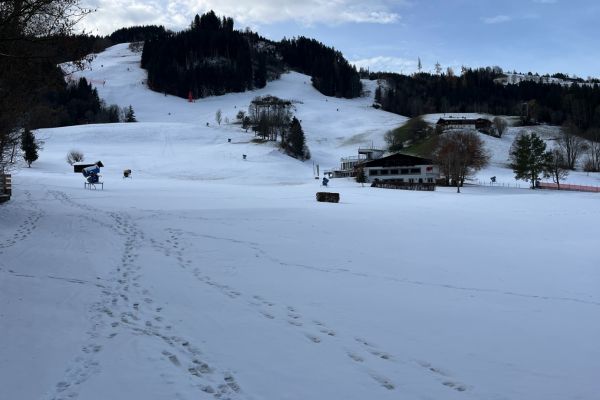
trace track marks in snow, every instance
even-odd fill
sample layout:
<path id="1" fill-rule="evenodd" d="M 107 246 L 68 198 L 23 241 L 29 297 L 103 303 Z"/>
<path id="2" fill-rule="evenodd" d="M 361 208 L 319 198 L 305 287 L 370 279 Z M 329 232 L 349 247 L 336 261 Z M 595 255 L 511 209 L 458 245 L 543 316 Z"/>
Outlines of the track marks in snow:
<path id="1" fill-rule="evenodd" d="M 365 339 L 363 338 L 358 337 L 354 340 L 363 347 L 364 351 L 365 350 L 372 355 L 380 359 L 387 360 L 391 360 L 392 356 L 388 353 L 384 351 L 379 350 L 376 346 Z"/>
<path id="2" fill-rule="evenodd" d="M 4 250 L 28 239 L 29 237 L 37 228 L 39 220 L 44 216 L 44 213 L 33 199 L 29 191 L 24 192 L 26 198 L 25 201 L 20 202 L 30 206 L 30 208 L 25 208 L 18 205 L 13 207 L 13 203 L 6 207 L 6 212 L 17 213 L 23 215 L 24 217 L 23 221 L 19 224 L 13 233 L 4 238 L 0 238 L 0 254 L 3 254 Z"/>
<path id="3" fill-rule="evenodd" d="M 231 373 L 225 370 L 217 373 L 217 369 L 204 360 L 198 347 L 189 340 L 177 334 L 177 325 L 169 322 L 162 305 L 157 305 L 150 291 L 142 286 L 141 281 L 143 270 L 139 262 L 139 256 L 145 242 L 145 234 L 126 212 L 106 212 L 93 208 L 93 216 L 86 218 L 88 222 L 107 229 L 115 235 L 122 244 L 122 251 L 116 264 L 109 273 L 109 277 L 102 287 L 100 298 L 91 308 L 90 315 L 91 325 L 87 332 L 87 339 L 79 354 L 74 359 L 66 370 L 63 377 L 48 397 L 53 400 L 75 399 L 79 397 L 79 386 L 101 370 L 97 355 L 111 346 L 112 341 L 118 336 L 124 334 L 139 336 L 162 343 L 162 349 L 158 360 L 164 359 L 178 374 L 187 376 L 193 381 L 199 392 L 209 393 L 219 399 L 233 399 L 242 390 Z M 191 263 L 183 261 L 177 231 L 172 231 L 167 243 L 169 247 L 168 257 L 174 255 L 184 268 Z M 89 213 L 91 208 L 78 203 L 62 192 L 52 191 L 52 196 L 64 205 Z"/>
<path id="4" fill-rule="evenodd" d="M 186 255 L 187 245 L 184 237 L 186 233 L 180 230 L 166 228 L 167 239 L 163 241 L 151 240 L 153 247 L 161 252 L 167 257 L 175 258 L 177 266 L 190 272 L 200 282 L 216 290 L 228 298 L 241 304 L 253 310 L 263 318 L 271 323 L 283 324 L 297 331 L 312 344 L 319 345 L 331 345 L 345 348 L 344 339 L 339 337 L 337 332 L 322 321 L 305 317 L 296 307 L 289 305 L 280 305 L 260 295 L 247 295 L 236 289 L 217 281 L 210 276 L 205 274 L 201 268 L 196 266 Z M 390 379 L 379 373 L 368 370 L 367 374 L 386 390 L 393 390 L 395 386 Z M 262 252 L 257 244 L 230 239 L 218 238 L 208 235 L 199 235 L 204 238 L 215 240 L 225 240 L 237 244 L 248 245 L 255 250 Z M 389 360 L 391 356 L 384 352 L 380 352 L 371 346 L 368 351 L 375 357 Z M 349 353 L 354 361 L 361 362 L 366 361 L 358 354 L 361 349 L 357 348 Z"/>
<path id="5" fill-rule="evenodd" d="M 271 258 L 261 249 L 259 244 L 209 235 L 201 235 L 167 227 L 165 231 L 167 239 L 160 241 L 151 239 L 152 246 L 166 257 L 174 261 L 176 265 L 192 274 L 196 280 L 220 293 L 231 301 L 235 301 L 249 310 L 254 310 L 266 323 L 275 324 L 281 324 L 295 330 L 311 343 L 318 346 L 332 346 L 340 348 L 356 365 L 358 369 L 366 374 L 385 390 L 395 390 L 398 385 L 381 371 L 389 369 L 380 363 L 401 361 L 405 364 L 410 365 L 409 360 L 404 360 L 381 348 L 369 340 L 351 335 L 345 335 L 330 327 L 323 321 L 306 317 L 297 307 L 290 305 L 281 305 L 258 294 L 247 294 L 215 279 L 198 266 L 196 259 L 192 260 L 187 254 L 191 239 L 200 237 L 206 239 L 224 241 L 238 245 L 247 246 L 261 257 Z M 431 374 L 434 379 L 444 386 L 457 391 L 465 391 L 467 387 L 460 383 L 455 382 L 448 376 L 443 376 L 417 363 L 414 367 L 425 369 L 424 373 Z M 216 387 L 207 385 L 208 393 L 215 393 L 215 398 L 225 386 L 236 392 L 229 386 L 222 384 Z M 349 271 L 330 271 L 325 269 L 309 267 L 327 272 L 345 273 Z M 188 371 L 195 374 L 198 370 L 193 367 Z M 282 265 L 286 264 L 276 260 L 271 260 Z M 298 267 L 307 268 L 307 266 L 293 265 Z"/>
<path id="6" fill-rule="evenodd" d="M 262 248 L 260 243 L 241 240 L 204 234 L 195 236 L 218 241 L 224 241 L 238 245 L 245 245 L 254 251 L 258 256 L 278 265 L 294 268 L 298 268 L 332 274 L 345 274 L 361 278 L 376 279 L 410 285 L 435 287 L 443 289 L 461 291 L 509 296 L 538 300 L 572 302 L 591 305 L 600 306 L 600 301 L 584 299 L 572 297 L 549 296 L 515 292 L 507 290 L 487 288 L 467 287 L 451 284 L 413 280 L 390 276 L 369 274 L 362 272 L 357 272 L 344 268 L 318 266 L 287 262 L 270 254 Z"/>
<path id="7" fill-rule="evenodd" d="M 145 235 L 139 229 L 126 215 L 115 213 L 111 215 L 115 221 L 117 229 L 125 239 L 124 250 L 121 260 L 121 266 L 117 270 L 120 274 L 117 281 L 121 292 L 121 296 L 128 308 L 121 315 L 120 326 L 135 334 L 157 339 L 163 342 L 165 347 L 161 353 L 162 358 L 169 363 L 181 374 L 187 374 L 201 391 L 212 394 L 216 398 L 222 399 L 231 398 L 232 393 L 240 392 L 240 387 L 231 373 L 227 372 L 220 372 L 203 359 L 201 350 L 191 340 L 177 334 L 177 325 L 168 321 L 168 317 L 164 314 L 164 307 L 156 304 L 150 291 L 141 287 L 138 281 L 141 273 L 140 268 L 137 264 L 138 253 L 135 249 L 140 247 Z M 180 231 L 168 229 L 168 238 L 163 244 L 151 239 L 150 243 L 153 248 L 162 250 L 166 258 L 174 257 L 180 267 L 186 269 L 191 265 L 191 261 L 183 258 L 183 247 Z M 129 298 L 138 299 L 134 301 Z"/>
<path id="8" fill-rule="evenodd" d="M 449 373 L 435 366 L 428 362 L 420 360 L 417 360 L 416 363 L 421 367 L 425 369 L 431 373 L 446 387 L 450 388 L 459 392 L 463 392 L 467 390 L 467 386 L 459 382 L 453 381 Z"/>
<path id="9" fill-rule="evenodd" d="M 395 389 L 395 385 L 388 379 L 383 376 L 376 374 L 371 373 L 373 374 L 370 374 L 373 379 L 383 387 L 388 390 L 393 390 Z"/>

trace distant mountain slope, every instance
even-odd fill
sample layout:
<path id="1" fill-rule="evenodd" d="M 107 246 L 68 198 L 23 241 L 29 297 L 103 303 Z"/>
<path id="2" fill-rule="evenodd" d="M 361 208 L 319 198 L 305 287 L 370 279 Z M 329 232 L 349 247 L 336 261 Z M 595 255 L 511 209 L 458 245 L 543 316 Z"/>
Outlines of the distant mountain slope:
<path id="1" fill-rule="evenodd" d="M 383 109 L 412 117 L 430 113 L 445 113 L 469 112 L 488 113 L 498 115 L 518 115 L 527 123 L 545 123 L 560 125 L 566 122 L 572 122 L 588 137 L 593 137 L 592 129 L 600 128 L 600 86 L 596 84 L 565 86 L 559 83 L 549 83 L 527 80 L 516 84 L 504 85 L 497 80 L 504 75 L 500 68 L 480 68 L 478 69 L 465 69 L 461 75 L 419 73 L 411 76 L 395 74 L 371 74 L 370 77 L 385 82 L 376 92 L 376 100 Z"/>

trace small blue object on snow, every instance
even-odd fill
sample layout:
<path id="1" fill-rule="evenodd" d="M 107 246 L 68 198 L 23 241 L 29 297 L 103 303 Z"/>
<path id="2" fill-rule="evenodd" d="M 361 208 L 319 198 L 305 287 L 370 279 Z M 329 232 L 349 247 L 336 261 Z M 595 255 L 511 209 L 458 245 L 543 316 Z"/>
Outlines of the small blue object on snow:
<path id="1" fill-rule="evenodd" d="M 99 183 L 99 176 L 100 168 L 97 164 L 84 168 L 82 171 L 83 176 L 86 178 L 86 184 L 90 184 L 93 185 Z"/>

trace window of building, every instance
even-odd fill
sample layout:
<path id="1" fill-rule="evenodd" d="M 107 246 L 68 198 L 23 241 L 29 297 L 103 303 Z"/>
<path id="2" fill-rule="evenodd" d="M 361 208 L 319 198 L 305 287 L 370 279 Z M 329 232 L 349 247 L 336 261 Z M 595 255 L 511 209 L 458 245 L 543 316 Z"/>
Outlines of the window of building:
<path id="1" fill-rule="evenodd" d="M 369 176 L 374 176 L 378 175 L 378 170 L 374 170 L 370 169 L 369 172 Z"/>
<path id="2" fill-rule="evenodd" d="M 399 174 L 399 170 L 397 169 L 391 169 L 390 172 L 391 175 L 397 175 Z"/>
<path id="3" fill-rule="evenodd" d="M 433 183 L 433 181 L 434 183 L 433 178 L 428 178 L 427 181 L 429 183 Z"/>
<path id="4" fill-rule="evenodd" d="M 413 178 L 409 178 L 409 183 L 414 183 L 414 179 Z"/>
<path id="5" fill-rule="evenodd" d="M 389 171 L 390 170 L 383 169 L 381 171 L 380 169 L 380 174 L 383 175 L 388 175 Z"/>
<path id="6" fill-rule="evenodd" d="M 401 169 L 400 173 L 403 175 L 405 175 L 409 174 L 409 169 L 405 168 Z"/>
<path id="7" fill-rule="evenodd" d="M 419 168 L 411 168 L 410 171 L 411 174 L 419 174 L 421 173 L 421 169 Z"/>

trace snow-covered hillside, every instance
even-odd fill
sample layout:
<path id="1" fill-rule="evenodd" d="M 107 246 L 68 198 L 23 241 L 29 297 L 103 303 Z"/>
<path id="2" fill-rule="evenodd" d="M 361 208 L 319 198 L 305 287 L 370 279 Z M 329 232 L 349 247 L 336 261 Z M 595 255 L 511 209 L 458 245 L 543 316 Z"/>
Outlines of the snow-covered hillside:
<path id="1" fill-rule="evenodd" d="M 13 198 L 0 206 L 0 398 L 106 400 L 241 399 L 595 399 L 600 391 L 597 375 L 600 370 L 600 271 L 597 266 L 598 194 L 545 192 L 497 187 L 468 187 L 458 196 L 452 188 L 421 192 L 374 189 L 343 179 L 333 179 L 329 190 L 341 193 L 340 204 L 316 203 L 315 192 L 323 189 L 314 178 L 312 161 L 304 163 L 283 155 L 272 145 L 250 143 L 252 135 L 231 124 L 217 125 L 213 117 L 218 108 L 231 120 L 256 95 L 267 93 L 294 100 L 316 164 L 328 168 L 363 144 L 381 144 L 383 133 L 406 119 L 371 108 L 372 98 L 349 100 L 326 98 L 313 89 L 307 76 L 290 73 L 260 91 L 203 99 L 195 103 L 147 91 L 136 55 L 120 44 L 99 55 L 85 76 L 93 79 L 106 102 L 133 106 L 140 123 L 82 126 L 38 131 L 45 144 L 38 162 L 13 174 Z M 88 161 L 103 160 L 104 191 L 83 190 L 83 180 L 64 160 L 73 147 L 84 152 Z M 508 136 L 499 141 L 489 137 L 489 146 L 510 146 Z M 133 179 L 122 179 L 124 168 L 133 169 Z M 501 169 L 501 156 L 495 156 L 492 168 Z"/>
<path id="2" fill-rule="evenodd" d="M 404 122 L 406 118 L 390 113 L 379 111 L 372 108 L 376 81 L 365 81 L 365 91 L 371 95 L 356 100 L 338 99 L 324 96 L 312 87 L 309 76 L 292 72 L 284 75 L 278 80 L 270 83 L 264 89 L 203 99 L 190 103 L 178 97 L 166 96 L 148 90 L 145 85 L 145 72 L 139 68 L 140 53 L 132 53 L 125 43 L 113 47 L 96 58 L 90 70 L 74 75 L 74 80 L 82 74 L 96 84 L 99 94 L 108 104 L 132 105 L 139 121 L 146 124 L 143 129 L 135 128 L 148 141 L 168 142 L 174 145 L 189 146 L 178 137 L 200 140 L 196 143 L 204 147 L 197 151 L 219 157 L 224 153 L 231 154 L 234 160 L 241 160 L 242 153 L 247 152 L 250 160 L 256 161 L 261 156 L 261 162 L 277 161 L 280 155 L 272 153 L 273 146 L 248 146 L 248 142 L 254 137 L 252 133 L 246 133 L 237 125 L 223 123 L 219 127 L 215 119 L 216 110 L 221 110 L 223 120 L 228 119 L 232 124 L 239 110 L 247 111 L 253 97 L 269 94 L 294 101 L 295 115 L 301 120 L 315 164 L 328 168 L 339 166 L 339 157 L 356 154 L 358 145 L 370 145 L 383 146 L 383 135 L 385 131 L 396 127 Z M 102 142 L 106 134 L 101 132 L 116 132 L 113 127 L 97 126 L 91 128 Z M 273 164 L 274 175 L 281 172 L 292 177 L 298 174 L 281 171 Z M 211 168 L 203 163 L 200 170 L 194 172 L 202 176 L 205 167 Z M 312 162 L 303 167 L 312 174 Z M 228 138 L 239 145 L 227 145 Z M 197 162 L 205 158 L 198 153 Z M 81 128 L 73 128 L 74 132 L 80 132 Z M 170 124 L 172 128 L 165 128 L 165 123 Z"/>

